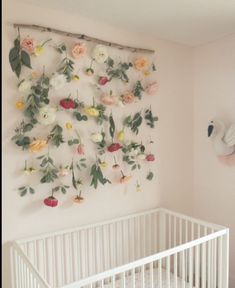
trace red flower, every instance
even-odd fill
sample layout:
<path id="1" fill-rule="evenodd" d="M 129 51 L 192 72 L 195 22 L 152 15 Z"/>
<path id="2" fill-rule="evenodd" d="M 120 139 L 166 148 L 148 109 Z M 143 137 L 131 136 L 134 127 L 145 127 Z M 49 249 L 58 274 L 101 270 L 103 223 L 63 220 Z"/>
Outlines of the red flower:
<path id="1" fill-rule="evenodd" d="M 122 146 L 118 143 L 114 143 L 112 144 L 109 146 L 108 146 L 107 150 L 110 152 L 114 152 L 120 149 L 121 147 Z"/>
<path id="2" fill-rule="evenodd" d="M 155 156 L 152 154 L 148 154 L 145 159 L 148 161 L 155 161 Z"/>
<path id="3" fill-rule="evenodd" d="M 105 76 L 101 76 L 103 77 L 99 77 L 98 83 L 101 85 L 104 85 L 109 81 L 107 77 Z"/>
<path id="4" fill-rule="evenodd" d="M 58 201 L 55 197 L 51 196 L 49 197 L 44 199 L 44 203 L 46 206 L 55 207 L 58 205 Z"/>
<path id="5" fill-rule="evenodd" d="M 61 106 L 65 109 L 72 109 L 76 108 L 76 104 L 73 100 L 69 98 L 64 98 L 66 99 L 62 99 L 60 102 L 60 106 Z"/>

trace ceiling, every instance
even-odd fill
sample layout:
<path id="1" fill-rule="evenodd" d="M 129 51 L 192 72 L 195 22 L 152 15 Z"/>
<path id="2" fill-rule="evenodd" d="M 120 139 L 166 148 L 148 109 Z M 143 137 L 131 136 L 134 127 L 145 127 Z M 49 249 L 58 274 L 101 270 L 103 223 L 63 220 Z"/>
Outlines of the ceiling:
<path id="1" fill-rule="evenodd" d="M 235 33 L 235 0 L 23 0 L 26 2 L 40 6 L 62 10 L 73 13 L 100 21 L 126 29 L 130 31 L 144 33 L 154 37 L 168 40 L 184 44 L 191 46 L 195 46 L 216 40 L 227 35 Z"/>

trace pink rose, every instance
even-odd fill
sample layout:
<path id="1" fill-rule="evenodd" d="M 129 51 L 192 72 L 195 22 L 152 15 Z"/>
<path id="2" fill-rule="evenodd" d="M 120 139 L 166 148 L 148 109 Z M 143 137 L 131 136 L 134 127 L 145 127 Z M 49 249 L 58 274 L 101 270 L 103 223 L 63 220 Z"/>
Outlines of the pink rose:
<path id="1" fill-rule="evenodd" d="M 28 38 L 23 39 L 21 43 L 21 45 L 22 49 L 23 49 L 29 53 L 32 54 L 34 53 L 35 45 L 34 40 L 32 38 L 26 37 Z"/>
<path id="2" fill-rule="evenodd" d="M 157 90 L 158 87 L 157 82 L 153 82 L 153 83 L 148 84 L 145 89 L 145 92 L 150 95 L 154 94 Z"/>
<path id="3" fill-rule="evenodd" d="M 106 76 L 102 76 L 100 77 L 99 78 L 98 82 L 100 85 L 104 85 L 108 82 L 109 82 L 108 78 Z"/>
<path id="4" fill-rule="evenodd" d="M 155 158 L 153 154 L 148 154 L 145 159 L 148 161 L 155 161 Z"/>
<path id="5" fill-rule="evenodd" d="M 78 59 L 82 57 L 86 52 L 86 48 L 85 44 L 81 43 L 76 43 L 72 49 L 71 53 L 72 53 L 73 58 Z"/>
<path id="6" fill-rule="evenodd" d="M 123 96 L 122 94 L 122 99 L 123 103 L 128 104 L 133 103 L 135 98 L 134 94 L 133 93 L 128 91 L 129 92 L 126 92 Z"/>
<path id="7" fill-rule="evenodd" d="M 79 144 L 77 147 L 77 153 L 80 155 L 84 155 L 85 153 L 85 148 L 83 144 Z"/>
<path id="8" fill-rule="evenodd" d="M 111 105 L 116 104 L 116 98 L 110 95 L 104 94 L 101 98 L 101 102 L 106 105 Z"/>

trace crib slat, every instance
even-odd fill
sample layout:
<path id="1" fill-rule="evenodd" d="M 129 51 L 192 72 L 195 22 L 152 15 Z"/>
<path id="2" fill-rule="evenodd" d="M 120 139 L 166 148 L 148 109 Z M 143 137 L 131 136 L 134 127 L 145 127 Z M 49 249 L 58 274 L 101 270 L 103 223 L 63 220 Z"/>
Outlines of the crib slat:
<path id="1" fill-rule="evenodd" d="M 161 258 L 158 262 L 158 275 L 159 287 L 162 287 L 162 260 Z"/>
<path id="2" fill-rule="evenodd" d="M 151 262 L 149 266 L 150 266 L 149 269 L 150 277 L 149 275 L 150 281 L 150 288 L 153 288 L 154 286 L 154 275 L 153 266 L 153 262 Z"/>
<path id="3" fill-rule="evenodd" d="M 141 287 L 145 288 L 143 287 L 145 287 L 145 267 L 143 264 L 141 267 Z"/>
<path id="4" fill-rule="evenodd" d="M 132 269 L 132 273 L 131 271 L 132 277 L 132 288 L 135 288 L 136 285 L 135 280 L 135 269 Z"/>
<path id="5" fill-rule="evenodd" d="M 189 288 L 192 288 L 193 286 L 193 248 L 190 248 L 189 251 Z"/>
<path id="6" fill-rule="evenodd" d="M 207 272 L 208 270 L 207 275 L 207 279 L 208 287 L 210 288 L 211 286 L 211 262 L 212 264 L 211 259 L 211 241 L 208 241 L 208 249 L 207 247 L 208 251 L 208 255 L 207 268 Z"/>
<path id="7" fill-rule="evenodd" d="M 182 256 L 182 273 L 183 287 L 184 288 L 186 287 L 186 282 L 185 284 L 186 280 L 186 276 L 185 265 L 185 251 L 184 250 L 181 252 Z"/>
<path id="8" fill-rule="evenodd" d="M 174 288 L 177 288 L 178 286 L 178 275 L 177 272 L 178 274 L 177 269 L 178 266 L 177 263 L 178 265 L 177 260 L 177 254 L 178 253 L 174 254 Z"/>
<path id="9" fill-rule="evenodd" d="M 216 237 L 213 241 L 212 239 L 213 243 L 213 252 L 214 256 L 213 263 L 213 287 L 216 288 L 217 284 L 217 277 L 216 279 L 217 275 L 216 267 L 217 265 L 216 266 L 217 262 L 217 241 Z"/>
<path id="10" fill-rule="evenodd" d="M 222 252 L 223 246 L 222 238 L 221 236 L 218 240 L 219 244 L 218 242 L 218 288 L 222 288 L 222 270 L 223 264 L 222 259 L 223 253 L 222 255 L 223 250 Z"/>
<path id="11" fill-rule="evenodd" d="M 167 287 L 171 288 L 170 287 L 170 256 L 167 256 L 167 260 L 166 263 L 167 261 L 166 266 L 166 268 L 167 272 L 166 270 L 167 276 Z"/>

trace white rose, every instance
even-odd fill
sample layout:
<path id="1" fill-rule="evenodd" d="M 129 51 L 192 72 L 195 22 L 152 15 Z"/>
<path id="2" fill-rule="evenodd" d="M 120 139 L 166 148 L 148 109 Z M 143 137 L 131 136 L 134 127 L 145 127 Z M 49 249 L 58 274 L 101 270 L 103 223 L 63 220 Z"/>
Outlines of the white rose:
<path id="1" fill-rule="evenodd" d="M 146 156 L 144 153 L 141 153 L 137 155 L 137 158 L 140 160 L 145 160 Z"/>
<path id="2" fill-rule="evenodd" d="M 51 107 L 48 105 L 46 106 L 45 106 L 40 109 L 38 114 L 37 117 L 38 122 L 43 125 L 49 125 L 53 123 L 55 121 L 56 117 L 56 109 Z"/>
<path id="3" fill-rule="evenodd" d="M 91 139 L 94 143 L 98 143 L 102 141 L 103 139 L 103 137 L 101 133 L 92 133 L 91 138 Z"/>
<path id="4" fill-rule="evenodd" d="M 105 47 L 101 45 L 97 45 L 93 50 L 92 55 L 92 57 L 95 61 L 99 63 L 103 63 L 107 60 L 108 56 L 108 53 Z"/>
<path id="5" fill-rule="evenodd" d="M 125 106 L 121 100 L 118 101 L 118 106 L 122 108 L 125 107 Z"/>
<path id="6" fill-rule="evenodd" d="M 67 81 L 64 75 L 62 74 L 55 74 L 50 80 L 50 84 L 55 90 L 59 90 L 59 89 L 63 88 Z"/>
<path id="7" fill-rule="evenodd" d="M 29 90 L 31 87 L 31 81 L 26 80 L 22 80 L 19 84 L 18 86 L 18 90 L 21 92 L 29 91 Z"/>

